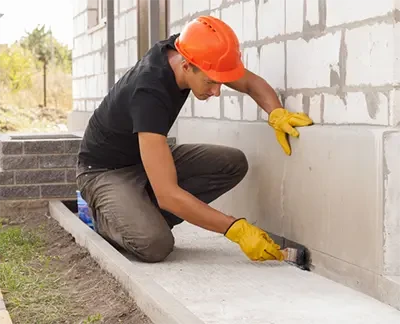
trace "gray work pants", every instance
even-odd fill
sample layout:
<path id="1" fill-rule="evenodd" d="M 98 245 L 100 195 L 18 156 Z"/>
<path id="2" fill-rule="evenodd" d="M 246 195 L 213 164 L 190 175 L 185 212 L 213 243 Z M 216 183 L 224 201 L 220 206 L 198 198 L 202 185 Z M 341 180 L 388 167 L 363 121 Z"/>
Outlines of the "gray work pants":
<path id="1" fill-rule="evenodd" d="M 173 250 L 174 240 L 171 229 L 184 220 L 164 210 L 160 209 L 142 164 L 111 170 L 91 170 L 77 176 L 77 185 L 83 197 L 92 209 L 96 231 L 105 239 L 117 248 L 122 248 L 131 253 L 140 260 L 147 262 L 159 262 L 166 258 Z M 243 152 L 237 149 L 224 146 L 204 144 L 200 145 L 190 144 L 170 145 L 174 161 L 176 166 L 179 186 L 207 204 L 213 201 L 237 185 L 246 175 L 248 168 L 247 160 Z"/>

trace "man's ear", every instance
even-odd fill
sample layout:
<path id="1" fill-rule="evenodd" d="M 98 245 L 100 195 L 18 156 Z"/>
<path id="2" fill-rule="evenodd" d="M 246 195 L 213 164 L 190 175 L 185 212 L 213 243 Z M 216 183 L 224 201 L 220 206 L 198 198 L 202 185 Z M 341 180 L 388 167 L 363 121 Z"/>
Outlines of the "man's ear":
<path id="1" fill-rule="evenodd" d="M 186 73 L 190 72 L 191 68 L 191 66 L 189 62 L 184 59 L 182 59 L 181 64 L 182 70 Z"/>

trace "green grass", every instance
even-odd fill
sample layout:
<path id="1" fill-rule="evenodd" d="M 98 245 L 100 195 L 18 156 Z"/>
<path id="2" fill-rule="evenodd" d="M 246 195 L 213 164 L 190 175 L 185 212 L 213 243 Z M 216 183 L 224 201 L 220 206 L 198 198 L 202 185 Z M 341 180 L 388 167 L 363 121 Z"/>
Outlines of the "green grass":
<path id="1" fill-rule="evenodd" d="M 20 227 L 7 227 L 0 230 L 0 288 L 3 292 L 6 305 L 14 324 L 23 323 L 42 324 L 62 322 L 59 320 L 65 318 L 69 302 L 61 293 L 62 287 L 62 283 L 59 277 L 51 273 L 50 268 L 51 258 L 43 254 L 44 243 L 40 237 L 39 232 L 29 231 L 25 231 Z"/>

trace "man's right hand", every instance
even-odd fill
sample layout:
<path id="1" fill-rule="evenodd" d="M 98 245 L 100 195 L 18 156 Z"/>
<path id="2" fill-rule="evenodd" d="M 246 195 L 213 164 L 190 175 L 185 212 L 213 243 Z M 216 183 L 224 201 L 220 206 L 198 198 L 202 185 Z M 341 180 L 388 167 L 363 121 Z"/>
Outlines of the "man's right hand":
<path id="1" fill-rule="evenodd" d="M 275 260 L 282 261 L 284 258 L 279 245 L 275 244 L 273 240 L 269 237 L 267 233 L 259 228 L 247 222 L 246 219 L 238 219 L 229 227 L 225 234 L 228 239 L 238 244 L 242 250 L 250 260 L 257 261 Z"/>

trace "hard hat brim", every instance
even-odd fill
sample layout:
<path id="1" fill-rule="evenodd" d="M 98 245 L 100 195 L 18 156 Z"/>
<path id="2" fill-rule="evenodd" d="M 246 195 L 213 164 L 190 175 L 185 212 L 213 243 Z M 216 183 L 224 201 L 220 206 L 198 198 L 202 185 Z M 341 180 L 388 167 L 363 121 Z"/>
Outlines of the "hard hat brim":
<path id="1" fill-rule="evenodd" d="M 211 70 L 206 71 L 202 69 L 199 67 L 200 70 L 205 74 L 212 80 L 219 83 L 226 83 L 233 82 L 238 80 L 244 76 L 245 70 L 244 66 L 241 62 L 235 69 L 228 71 L 222 72 Z"/>

